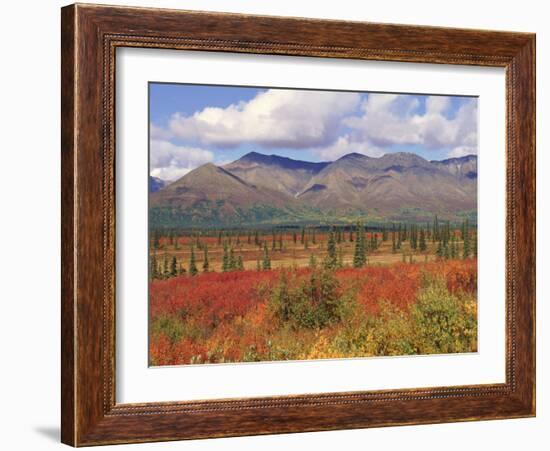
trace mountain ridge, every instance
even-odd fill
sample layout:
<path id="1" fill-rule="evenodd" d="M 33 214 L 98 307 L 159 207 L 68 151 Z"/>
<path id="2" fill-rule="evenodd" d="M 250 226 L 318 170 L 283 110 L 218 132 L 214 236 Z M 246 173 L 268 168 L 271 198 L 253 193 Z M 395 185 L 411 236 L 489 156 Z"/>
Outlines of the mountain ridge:
<path id="1" fill-rule="evenodd" d="M 221 166 L 208 163 L 195 169 L 166 187 L 150 195 L 151 208 L 156 212 L 170 212 L 171 217 L 180 215 L 182 224 L 226 224 L 259 223 L 278 220 L 299 221 L 322 221 L 351 215 L 394 219 L 404 215 L 422 219 L 432 214 L 456 216 L 477 209 L 477 155 L 429 161 L 414 153 L 401 152 L 384 154 L 380 157 L 371 157 L 358 153 L 349 153 L 332 162 L 310 162 L 273 155 L 251 152 L 232 162 Z"/>

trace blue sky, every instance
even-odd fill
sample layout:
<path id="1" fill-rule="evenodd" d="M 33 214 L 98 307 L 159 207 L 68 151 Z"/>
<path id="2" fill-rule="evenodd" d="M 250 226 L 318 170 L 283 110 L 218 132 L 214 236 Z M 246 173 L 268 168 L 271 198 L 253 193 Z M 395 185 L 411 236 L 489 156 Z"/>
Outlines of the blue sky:
<path id="1" fill-rule="evenodd" d="M 222 164 L 234 160 L 251 151 L 281 155 L 309 161 L 332 161 L 352 151 L 375 157 L 392 152 L 403 151 L 416 153 L 427 159 L 439 159 L 477 153 L 477 99 L 469 97 L 326 91 L 150 83 L 150 164 L 151 174 L 167 180 L 177 179 L 193 169 L 208 162 Z"/>

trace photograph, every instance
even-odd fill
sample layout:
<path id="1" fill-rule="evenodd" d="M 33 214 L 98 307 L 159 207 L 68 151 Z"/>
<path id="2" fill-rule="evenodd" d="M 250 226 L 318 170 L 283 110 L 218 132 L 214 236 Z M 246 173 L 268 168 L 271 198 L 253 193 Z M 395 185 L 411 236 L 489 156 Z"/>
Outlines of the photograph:
<path id="1" fill-rule="evenodd" d="M 478 97 L 460 96 L 165 83 L 149 82 L 149 366 L 381 357 L 477 352 L 477 285 Z"/>

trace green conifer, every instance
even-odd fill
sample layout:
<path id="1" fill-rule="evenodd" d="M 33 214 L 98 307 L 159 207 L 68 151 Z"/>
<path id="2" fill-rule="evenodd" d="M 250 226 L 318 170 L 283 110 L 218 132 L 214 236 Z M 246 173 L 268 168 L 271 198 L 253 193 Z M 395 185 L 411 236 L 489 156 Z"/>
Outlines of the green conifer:
<path id="1" fill-rule="evenodd" d="M 193 276 L 197 275 L 198 271 L 196 264 L 194 249 L 193 245 L 191 248 L 189 267 L 189 273 L 192 277 Z"/>
<path id="2" fill-rule="evenodd" d="M 264 248 L 262 264 L 262 269 L 265 270 L 270 270 L 271 268 L 271 262 L 267 246 L 267 245 L 264 241 Z"/>
<path id="3" fill-rule="evenodd" d="M 203 258 L 203 264 L 202 266 L 203 272 L 208 272 L 209 270 L 209 266 L 208 249 L 206 244 L 204 247 L 203 253 L 204 251 Z"/>

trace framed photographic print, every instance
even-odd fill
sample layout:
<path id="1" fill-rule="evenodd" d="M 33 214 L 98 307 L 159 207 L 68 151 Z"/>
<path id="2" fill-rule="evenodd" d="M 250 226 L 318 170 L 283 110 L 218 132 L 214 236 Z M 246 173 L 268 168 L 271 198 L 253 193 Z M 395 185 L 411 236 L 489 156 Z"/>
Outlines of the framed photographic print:
<path id="1" fill-rule="evenodd" d="M 86 5 L 62 8 L 62 442 L 77 446 L 535 416 L 535 38 L 533 34 Z"/>

